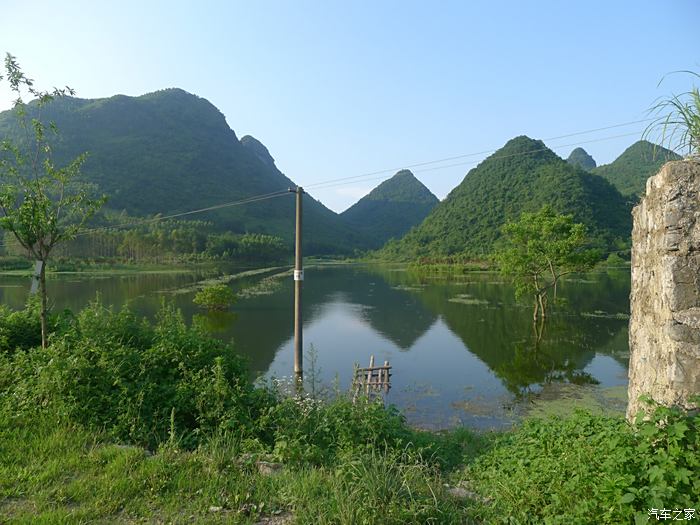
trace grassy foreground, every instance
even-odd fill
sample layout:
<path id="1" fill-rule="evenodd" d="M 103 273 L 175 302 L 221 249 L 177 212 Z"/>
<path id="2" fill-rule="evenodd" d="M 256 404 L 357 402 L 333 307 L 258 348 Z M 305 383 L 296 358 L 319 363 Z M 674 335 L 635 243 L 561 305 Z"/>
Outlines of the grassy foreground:
<path id="1" fill-rule="evenodd" d="M 45 350 L 37 348 L 38 320 L 32 307 L 16 313 L 0 308 L 0 523 L 312 523 L 316 524 L 469 523 L 649 523 L 649 509 L 696 509 L 700 514 L 700 417 L 659 406 L 651 419 L 630 425 L 622 418 L 579 412 L 563 418 L 533 419 L 506 433 L 477 435 L 463 428 L 439 434 L 413 430 L 396 411 L 365 401 L 353 404 L 343 394 L 323 401 L 306 395 L 290 397 L 271 387 L 263 388 L 249 383 L 244 366 L 229 344 L 207 337 L 202 328 L 186 326 L 178 313 L 166 304 L 153 324 L 124 310 L 116 312 L 95 304 L 74 315 L 67 313 L 53 319 L 51 345 Z"/>
<path id="2" fill-rule="evenodd" d="M 465 523 L 468 518 L 458 502 L 446 495 L 439 473 L 434 469 L 396 451 L 376 450 L 341 458 L 332 466 L 297 465 L 284 467 L 272 474 L 261 473 L 269 465 L 258 461 L 258 454 L 244 454 L 240 441 L 229 435 L 220 436 L 191 451 L 182 450 L 174 443 L 164 443 L 153 453 L 139 447 L 111 444 L 100 435 L 77 426 L 45 420 L 8 429 L 4 424 L 0 445 L 3 454 L 0 466 L 0 515 L 4 523 L 339 523 Z"/>

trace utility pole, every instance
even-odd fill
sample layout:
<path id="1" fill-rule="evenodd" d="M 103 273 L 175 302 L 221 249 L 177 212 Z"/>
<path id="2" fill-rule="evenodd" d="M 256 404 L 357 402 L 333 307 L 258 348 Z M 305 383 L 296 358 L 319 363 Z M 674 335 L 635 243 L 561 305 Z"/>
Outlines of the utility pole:
<path id="1" fill-rule="evenodd" d="M 303 384 L 303 337 L 302 314 L 302 288 L 304 276 L 302 256 L 302 197 L 304 192 L 302 187 L 297 187 L 296 190 L 289 188 L 290 192 L 296 193 L 296 225 L 295 248 L 295 267 L 294 272 L 295 294 L 295 314 L 294 337 L 294 371 L 298 388 Z"/>

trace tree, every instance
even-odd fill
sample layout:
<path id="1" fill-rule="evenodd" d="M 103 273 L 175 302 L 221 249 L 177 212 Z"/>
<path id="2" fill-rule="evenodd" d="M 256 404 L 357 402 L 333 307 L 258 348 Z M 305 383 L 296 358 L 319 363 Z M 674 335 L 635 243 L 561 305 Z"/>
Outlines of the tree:
<path id="1" fill-rule="evenodd" d="M 92 198 L 86 185 L 79 183 L 80 169 L 86 158 L 86 154 L 80 155 L 63 167 L 57 166 L 53 160 L 50 137 L 57 135 L 58 131 L 54 124 L 45 125 L 41 119 L 42 110 L 55 98 L 75 94 L 69 87 L 48 91 L 41 91 L 35 88 L 33 81 L 24 74 L 15 58 L 8 53 L 5 59 L 6 79 L 15 99 L 13 110 L 25 140 L 14 143 L 6 138 L 0 144 L 0 227 L 11 232 L 30 257 L 40 262 L 39 289 L 41 300 L 41 325 L 42 347 L 47 347 L 47 298 L 45 276 L 46 264 L 54 247 L 58 244 L 74 238 L 105 201 L 105 197 Z M 34 98 L 34 102 L 26 103 L 22 98 L 27 95 Z"/>
<path id="2" fill-rule="evenodd" d="M 504 237 L 501 247 L 496 251 L 495 256 L 502 273 L 510 277 L 515 285 L 516 297 L 531 295 L 534 299 L 533 322 L 540 316 L 545 319 L 549 292 L 553 290 L 553 301 L 556 300 L 557 284 L 562 277 L 568 274 L 589 269 L 599 260 L 601 255 L 599 250 L 586 248 L 588 243 L 585 225 L 574 222 L 572 215 L 558 215 L 550 206 L 545 206 L 536 213 L 523 213 L 518 221 L 506 224 L 502 229 Z"/>

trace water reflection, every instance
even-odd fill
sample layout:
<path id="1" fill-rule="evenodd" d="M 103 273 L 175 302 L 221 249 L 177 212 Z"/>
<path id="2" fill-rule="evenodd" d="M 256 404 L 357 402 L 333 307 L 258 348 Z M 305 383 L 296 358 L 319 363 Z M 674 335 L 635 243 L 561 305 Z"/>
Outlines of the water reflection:
<path id="1" fill-rule="evenodd" d="M 400 406 L 412 421 L 429 426 L 464 423 L 480 426 L 495 426 L 508 421 L 508 408 L 553 383 L 626 385 L 629 272 L 595 273 L 564 282 L 558 291 L 563 302 L 554 308 L 541 334 L 533 329 L 531 307 L 515 303 L 513 289 L 491 273 L 476 273 L 445 280 L 384 267 L 333 266 L 307 269 L 303 308 L 306 351 L 312 343 L 317 352 L 322 382 L 331 383 L 337 379 L 342 389 L 349 386 L 353 363 L 366 363 L 372 353 L 378 361 L 390 360 L 395 369 L 390 401 Z M 233 339 L 236 350 L 247 357 L 253 374 L 290 375 L 292 369 L 293 289 L 291 278 L 284 278 L 263 293 L 238 300 L 231 313 L 204 314 L 192 304 L 193 293 L 177 293 L 203 276 L 192 274 L 133 274 L 99 278 L 53 277 L 48 282 L 50 296 L 56 308 L 80 309 L 99 292 L 104 303 L 119 306 L 128 302 L 137 313 L 152 316 L 163 299 L 174 301 L 187 317 L 220 338 Z M 4 303 L 18 308 L 24 303 L 29 284 L 28 278 L 0 277 L 0 297 Z M 245 286 L 258 277 L 233 282 L 234 290 Z"/>

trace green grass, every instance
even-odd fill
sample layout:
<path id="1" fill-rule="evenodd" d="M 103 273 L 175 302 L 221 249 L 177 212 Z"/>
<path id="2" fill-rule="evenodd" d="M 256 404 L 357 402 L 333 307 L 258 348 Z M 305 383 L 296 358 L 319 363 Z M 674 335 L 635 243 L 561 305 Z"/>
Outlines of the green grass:
<path id="1" fill-rule="evenodd" d="M 255 523 L 264 517 L 284 517 L 297 523 L 342 524 L 375 523 L 469 523 L 468 506 L 446 494 L 441 471 L 412 452 L 375 449 L 345 453 L 333 465 L 315 466 L 305 464 L 285 466 L 278 474 L 264 475 L 257 470 L 256 459 L 263 456 L 243 453 L 244 444 L 230 435 L 217 436 L 193 451 L 180 450 L 176 443 L 164 442 L 153 454 L 140 447 L 111 444 L 104 435 L 52 418 L 1 422 L 0 429 L 0 514 L 2 523 Z"/>
<path id="2" fill-rule="evenodd" d="M 364 524 L 421 523 L 449 524 L 492 523 L 598 524 L 649 523 L 647 508 L 699 508 L 700 502 L 698 415 L 694 418 L 663 408 L 651 421 L 632 427 L 622 418 L 578 412 L 569 416 L 527 420 L 522 426 L 499 434 L 476 435 L 464 429 L 442 434 L 416 433 L 418 441 L 400 446 L 358 446 L 342 449 L 328 462 L 288 461 L 274 474 L 261 473 L 257 462 L 277 459 L 271 454 L 235 436 L 234 432 L 217 434 L 190 451 L 183 448 L 176 438 L 166 440 L 152 451 L 136 446 L 114 444 L 107 435 L 47 414 L 29 418 L 0 416 L 0 517 L 3 524 L 42 523 L 264 523 Z M 467 497 L 455 497 L 447 491 L 454 486 L 466 488 Z"/>

